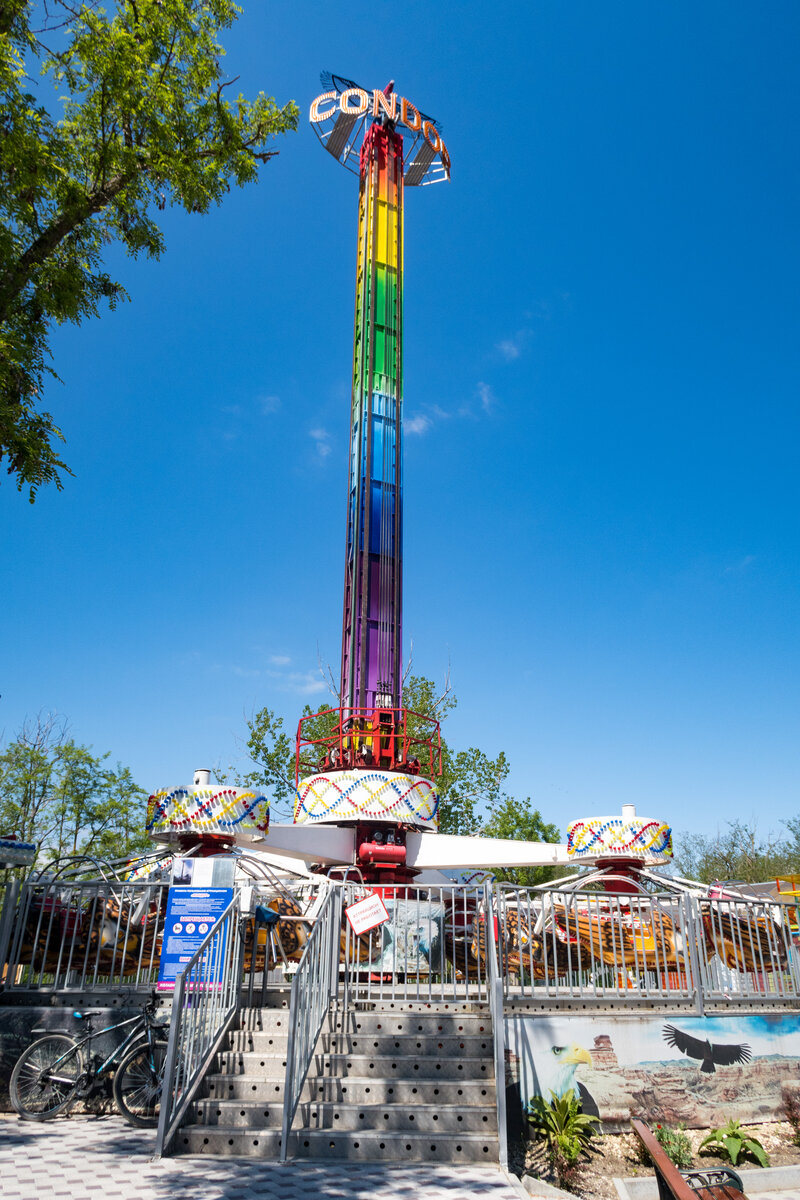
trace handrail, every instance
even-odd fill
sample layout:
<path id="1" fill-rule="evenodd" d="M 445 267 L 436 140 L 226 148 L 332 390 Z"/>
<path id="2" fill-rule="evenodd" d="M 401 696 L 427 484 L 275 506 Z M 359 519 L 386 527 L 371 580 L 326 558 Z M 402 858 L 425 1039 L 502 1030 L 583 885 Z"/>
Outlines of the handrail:
<path id="1" fill-rule="evenodd" d="M 280 1161 L 287 1159 L 291 1127 L 322 1024 L 338 991 L 339 974 L 338 970 L 343 890 L 341 886 L 333 886 L 329 892 L 318 915 L 292 983 L 289 1016 L 289 1032 L 285 1081 Z"/>
<path id="2" fill-rule="evenodd" d="M 210 1064 L 238 1011 L 243 945 L 240 926 L 240 899 L 237 893 L 176 979 L 155 1150 L 155 1158 L 169 1153 L 170 1144 Z"/>
<path id="3" fill-rule="evenodd" d="M 508 1157 L 505 1070 L 505 1024 L 503 1002 L 503 983 L 500 973 L 495 932 L 494 881 L 486 881 L 484 893 L 484 919 L 486 923 L 486 947 L 488 963 L 488 983 L 489 1003 L 493 1030 L 494 1062 L 499 1161 L 502 1168 L 508 1170 Z"/>

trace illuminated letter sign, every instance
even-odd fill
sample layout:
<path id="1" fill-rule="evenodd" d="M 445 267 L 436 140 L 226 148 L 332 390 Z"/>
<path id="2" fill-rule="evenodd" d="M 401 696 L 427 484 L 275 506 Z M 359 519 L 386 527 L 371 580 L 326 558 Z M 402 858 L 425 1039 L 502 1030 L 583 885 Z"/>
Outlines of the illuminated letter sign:
<path id="1" fill-rule="evenodd" d="M 415 132 L 419 131 L 421 127 L 421 116 L 417 109 L 404 98 L 401 98 L 401 114 L 400 121 L 410 129 Z M 412 112 L 416 119 L 415 121 L 411 119 Z"/>
<path id="2" fill-rule="evenodd" d="M 396 121 L 397 117 L 397 97 L 395 93 L 386 96 L 383 91 L 376 89 L 373 93 L 373 105 L 372 110 L 373 116 L 379 117 L 381 108 L 390 121 Z"/>
<path id="3" fill-rule="evenodd" d="M 311 123 L 318 123 L 325 120 L 333 113 L 338 96 L 338 92 L 332 91 L 319 96 L 311 103 L 310 118 Z M 329 100 L 334 103 L 334 108 L 327 109 L 323 112 L 319 111 L 322 103 Z"/>
<path id="4" fill-rule="evenodd" d="M 340 110 L 343 115 L 356 116 L 363 115 L 367 110 L 369 106 L 369 97 L 366 91 L 360 88 L 349 88 L 342 92 L 340 96 L 339 103 Z M 356 102 L 351 105 L 351 99 Z"/>
<path id="5" fill-rule="evenodd" d="M 421 135 L 435 153 L 439 155 L 447 178 L 450 174 L 451 161 L 446 147 L 433 121 L 423 118 L 419 110 L 405 98 L 393 92 L 387 96 L 381 89 L 375 89 L 370 93 L 359 87 L 354 86 L 340 92 L 330 91 L 315 98 L 310 107 L 310 122 L 316 125 L 323 125 L 339 113 L 354 120 L 369 114 L 376 119 L 382 118 L 406 127 L 415 137 L 412 144 L 416 144 L 416 135 Z M 341 146 L 333 155 L 339 157 Z"/>
<path id="6" fill-rule="evenodd" d="M 431 122 L 426 120 L 423 126 L 423 133 L 425 138 L 434 150 L 438 153 L 442 148 L 442 144 L 441 139 L 435 127 Z"/>

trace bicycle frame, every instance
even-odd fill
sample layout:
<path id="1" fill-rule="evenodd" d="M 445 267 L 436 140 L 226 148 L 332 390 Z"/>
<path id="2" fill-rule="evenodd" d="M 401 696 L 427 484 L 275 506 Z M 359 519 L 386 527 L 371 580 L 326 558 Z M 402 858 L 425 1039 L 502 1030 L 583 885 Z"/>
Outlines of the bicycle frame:
<path id="1" fill-rule="evenodd" d="M 142 1031 L 146 1031 L 148 1043 L 153 1043 L 152 1024 L 142 1015 L 138 1015 L 100 1030 L 88 1032 L 82 1037 L 54 1063 L 50 1073 L 61 1063 L 95 1039 L 131 1024 L 135 1026 L 125 1038 L 122 1043 L 117 1046 L 101 1064 L 94 1068 L 89 1065 L 87 1069 L 94 1080 L 102 1075 L 115 1061 L 119 1061 L 127 1049 L 135 1043 Z"/>

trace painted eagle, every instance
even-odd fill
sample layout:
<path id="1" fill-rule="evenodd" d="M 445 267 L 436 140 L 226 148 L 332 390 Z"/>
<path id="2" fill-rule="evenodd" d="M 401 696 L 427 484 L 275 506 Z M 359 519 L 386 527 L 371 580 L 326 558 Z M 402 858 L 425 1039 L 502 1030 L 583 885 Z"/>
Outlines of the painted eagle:
<path id="1" fill-rule="evenodd" d="M 663 1035 L 668 1044 L 674 1047 L 684 1054 L 701 1062 L 701 1071 L 705 1073 L 715 1073 L 717 1065 L 727 1065 L 750 1062 L 751 1050 L 749 1044 L 718 1044 L 700 1040 L 668 1024 L 664 1026 Z"/>

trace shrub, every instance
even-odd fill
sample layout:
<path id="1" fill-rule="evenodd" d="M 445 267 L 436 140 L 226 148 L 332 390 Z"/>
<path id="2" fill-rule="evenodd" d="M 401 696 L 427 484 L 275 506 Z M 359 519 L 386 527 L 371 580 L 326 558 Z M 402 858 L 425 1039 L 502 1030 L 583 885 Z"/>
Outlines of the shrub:
<path id="1" fill-rule="evenodd" d="M 552 1091 L 548 1102 L 538 1095 L 531 1100 L 527 1114 L 528 1120 L 535 1132 L 546 1142 L 548 1155 L 553 1172 L 560 1187 L 567 1187 L 574 1182 L 579 1170 L 577 1162 L 597 1132 L 596 1119 L 580 1112 L 580 1102 L 574 1091 L 570 1090 L 559 1098 Z"/>
<path id="2" fill-rule="evenodd" d="M 706 1148 L 723 1156 L 727 1155 L 735 1167 L 741 1154 L 752 1156 L 763 1167 L 769 1167 L 769 1159 L 767 1153 L 758 1139 L 748 1137 L 738 1121 L 730 1120 L 726 1126 L 712 1129 L 699 1145 L 699 1152 Z"/>
<path id="3" fill-rule="evenodd" d="M 666 1126 L 656 1125 L 653 1133 L 665 1153 L 678 1168 L 685 1169 L 691 1167 L 693 1159 L 691 1144 L 683 1125 L 679 1125 L 673 1130 Z"/>
<path id="4" fill-rule="evenodd" d="M 792 1129 L 792 1140 L 794 1144 L 800 1146 L 800 1090 L 796 1087 L 784 1085 L 781 1092 L 783 1112 Z"/>

